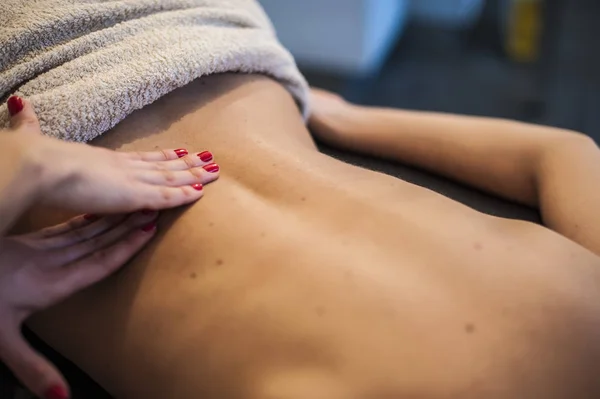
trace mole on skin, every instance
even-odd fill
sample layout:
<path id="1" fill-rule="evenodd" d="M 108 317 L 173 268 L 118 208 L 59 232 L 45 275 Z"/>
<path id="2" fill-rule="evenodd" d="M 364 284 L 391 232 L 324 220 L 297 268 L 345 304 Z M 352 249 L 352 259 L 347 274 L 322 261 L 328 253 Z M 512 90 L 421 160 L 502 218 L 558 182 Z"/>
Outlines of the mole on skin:
<path id="1" fill-rule="evenodd" d="M 191 279 L 195 279 L 197 276 L 197 274 L 195 273 L 191 273 L 190 277 Z"/>
<path id="2" fill-rule="evenodd" d="M 474 249 L 479 250 L 480 250 L 484 247 L 483 246 L 481 243 L 477 242 L 475 242 L 474 245 Z"/>
<path id="3" fill-rule="evenodd" d="M 216 261 L 216 265 L 220 266 L 224 264 L 222 263 L 224 263 L 222 259 L 217 259 Z"/>
<path id="4" fill-rule="evenodd" d="M 470 334 L 474 333 L 476 329 L 475 325 L 471 323 L 467 323 L 466 325 L 465 323 L 464 329 L 466 333 Z"/>

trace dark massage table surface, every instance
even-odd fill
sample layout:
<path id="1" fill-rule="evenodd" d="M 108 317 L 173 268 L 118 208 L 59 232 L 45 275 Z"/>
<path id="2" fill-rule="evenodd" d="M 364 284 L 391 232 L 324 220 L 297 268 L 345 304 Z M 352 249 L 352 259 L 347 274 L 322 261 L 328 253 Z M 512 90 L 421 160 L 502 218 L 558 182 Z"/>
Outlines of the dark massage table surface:
<path id="1" fill-rule="evenodd" d="M 398 164 L 382 160 L 368 158 L 343 152 L 323 146 L 321 146 L 322 152 L 340 160 L 397 177 L 409 182 L 428 188 L 465 204 L 482 212 L 497 216 L 531 221 L 537 223 L 541 223 L 540 217 L 537 211 L 493 197 L 431 174 Z M 74 399 L 110 399 L 109 395 L 84 373 L 70 362 L 42 342 L 30 332 L 25 331 L 27 337 L 33 345 L 56 364 L 64 374 L 71 385 Z M 4 366 L 0 364 L 0 399 L 29 399 L 23 392 L 16 394 L 20 389 L 12 376 Z"/>

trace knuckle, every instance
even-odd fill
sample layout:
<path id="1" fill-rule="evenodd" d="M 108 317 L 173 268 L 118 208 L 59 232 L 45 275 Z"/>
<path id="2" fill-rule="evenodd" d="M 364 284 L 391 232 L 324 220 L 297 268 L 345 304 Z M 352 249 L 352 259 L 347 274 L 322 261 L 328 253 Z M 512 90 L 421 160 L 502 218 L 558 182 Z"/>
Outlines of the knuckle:
<path id="1" fill-rule="evenodd" d="M 181 186 L 180 189 L 184 199 L 187 201 L 188 199 L 198 196 L 195 194 L 199 193 L 202 194 L 202 193 L 188 186 Z"/>
<path id="2" fill-rule="evenodd" d="M 162 149 L 161 148 L 160 152 L 163 157 L 165 161 L 171 159 L 168 152 L 166 150 Z"/>
<path id="3" fill-rule="evenodd" d="M 172 189 L 165 187 L 161 187 L 160 195 L 161 197 L 162 202 L 167 205 L 171 203 L 173 200 L 173 193 Z"/>
<path id="4" fill-rule="evenodd" d="M 172 184 L 176 181 L 176 176 L 173 171 L 166 169 L 164 169 L 159 172 L 163 175 L 162 176 L 163 180 L 167 183 Z"/>
<path id="5" fill-rule="evenodd" d="M 45 239 L 50 238 L 55 235 L 55 229 L 51 228 L 47 228 L 39 231 L 39 236 L 41 239 Z"/>
<path id="6" fill-rule="evenodd" d="M 181 159 L 185 165 L 186 169 L 190 169 L 195 167 L 196 166 L 193 159 L 189 156 L 186 156 L 182 158 Z"/>
<path id="7" fill-rule="evenodd" d="M 201 180 L 204 174 L 203 173 L 203 169 L 201 168 L 192 168 L 188 169 L 189 172 L 192 176 L 194 180 Z"/>
<path id="8" fill-rule="evenodd" d="M 108 248 L 102 249 L 95 252 L 92 257 L 92 261 L 95 267 L 99 267 L 100 269 L 105 270 L 110 269 L 114 262 L 113 263 L 112 251 Z"/>
<path id="9" fill-rule="evenodd" d="M 159 172 L 162 171 L 166 170 L 166 168 L 165 163 L 161 162 L 153 162 L 152 165 L 154 170 Z"/>
<path id="10" fill-rule="evenodd" d="M 80 227 L 81 223 L 81 221 L 77 219 L 72 219 L 68 221 L 67 220 L 66 225 L 67 231 L 75 231 Z"/>

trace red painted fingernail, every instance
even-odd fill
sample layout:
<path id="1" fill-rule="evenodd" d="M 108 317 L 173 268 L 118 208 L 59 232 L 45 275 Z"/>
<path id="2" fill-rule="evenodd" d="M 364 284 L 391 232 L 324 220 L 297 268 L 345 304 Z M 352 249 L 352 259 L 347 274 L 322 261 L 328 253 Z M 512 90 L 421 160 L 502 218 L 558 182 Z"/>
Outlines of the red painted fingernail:
<path id="1" fill-rule="evenodd" d="M 174 151 L 179 158 L 183 157 L 187 155 L 188 155 L 188 151 L 185 149 L 176 149 Z"/>
<path id="2" fill-rule="evenodd" d="M 157 225 L 156 222 L 152 222 L 142 227 L 141 230 L 145 232 L 150 232 L 156 229 Z"/>
<path id="3" fill-rule="evenodd" d="M 198 191 L 201 191 L 203 189 L 203 185 L 201 184 L 193 184 L 192 187 L 193 188 Z"/>
<path id="4" fill-rule="evenodd" d="M 220 168 L 219 167 L 216 163 L 212 163 L 212 164 L 207 165 L 203 167 L 205 170 L 211 173 L 214 173 L 218 172 Z"/>
<path id="5" fill-rule="evenodd" d="M 88 221 L 95 221 L 99 219 L 99 216 L 92 214 L 87 214 L 83 215 L 84 219 Z"/>
<path id="6" fill-rule="evenodd" d="M 44 395 L 45 399 L 67 399 L 70 397 L 69 396 L 65 388 L 61 386 L 57 385 L 56 385 L 46 390 L 46 391 Z"/>
<path id="7" fill-rule="evenodd" d="M 23 100 L 20 97 L 16 96 L 12 96 L 7 100 L 7 105 L 10 116 L 14 116 L 21 112 L 23 110 L 24 106 Z"/>
<path id="8" fill-rule="evenodd" d="M 208 151 L 204 151 L 196 155 L 204 162 L 208 162 L 212 161 L 213 157 L 212 153 Z"/>

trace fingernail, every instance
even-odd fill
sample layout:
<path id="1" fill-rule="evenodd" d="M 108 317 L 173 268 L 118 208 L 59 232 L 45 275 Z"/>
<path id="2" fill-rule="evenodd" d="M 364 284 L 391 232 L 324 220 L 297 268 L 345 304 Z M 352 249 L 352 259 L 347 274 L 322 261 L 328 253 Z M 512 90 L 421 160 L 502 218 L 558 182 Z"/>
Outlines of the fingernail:
<path id="1" fill-rule="evenodd" d="M 47 390 L 44 395 L 45 399 L 68 399 L 68 394 L 65 388 L 61 386 L 57 385 L 55 385 Z"/>
<path id="2" fill-rule="evenodd" d="M 211 152 L 207 151 L 204 151 L 196 155 L 204 162 L 210 162 L 213 158 L 213 156 Z"/>
<path id="3" fill-rule="evenodd" d="M 142 227 L 141 230 L 145 232 L 151 232 L 156 229 L 157 225 L 156 222 L 152 222 Z"/>
<path id="4" fill-rule="evenodd" d="M 174 151 L 179 158 L 183 157 L 187 155 L 188 155 L 188 151 L 185 149 L 176 149 Z"/>
<path id="5" fill-rule="evenodd" d="M 96 215 L 92 214 L 86 214 L 82 216 L 84 217 L 83 218 L 88 221 L 95 221 L 99 219 L 100 218 Z"/>
<path id="6" fill-rule="evenodd" d="M 220 169 L 218 165 L 214 163 L 207 165 L 203 167 L 205 170 L 211 173 L 215 173 L 219 171 L 219 169 Z"/>
<path id="7" fill-rule="evenodd" d="M 201 191 L 203 189 L 203 185 L 201 184 L 193 184 L 192 187 L 193 188 L 198 191 Z"/>
<path id="8" fill-rule="evenodd" d="M 12 96 L 8 99 L 7 104 L 7 106 L 10 116 L 14 116 L 21 112 L 23 110 L 24 106 L 23 101 L 20 97 L 16 96 Z"/>

